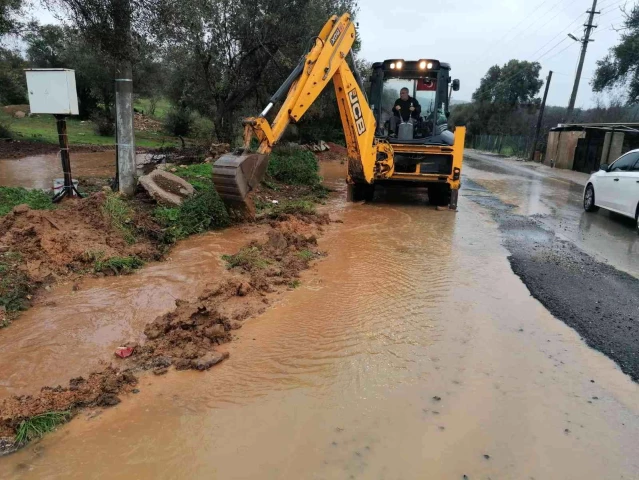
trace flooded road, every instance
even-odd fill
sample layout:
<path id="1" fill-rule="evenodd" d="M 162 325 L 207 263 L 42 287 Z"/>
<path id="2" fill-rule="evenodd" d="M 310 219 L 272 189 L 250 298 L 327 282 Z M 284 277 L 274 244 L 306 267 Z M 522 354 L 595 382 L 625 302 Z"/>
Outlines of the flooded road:
<path id="1" fill-rule="evenodd" d="M 610 359 L 588 347 L 576 332 L 552 316 L 531 294 L 511 269 L 498 227 L 487 210 L 462 194 L 458 214 L 425 207 L 423 197 L 401 197 L 382 191 L 372 204 L 351 205 L 337 199 L 328 207 L 344 224 L 332 224 L 319 242 L 328 256 L 302 275 L 302 287 L 286 294 L 276 306 L 246 323 L 229 346 L 230 359 L 207 373 L 171 372 L 165 377 L 142 376 L 139 395 L 129 396 L 117 408 L 86 414 L 37 443 L 0 461 L 1 478 L 110 478 L 127 475 L 133 478 L 306 479 L 488 479 L 589 479 L 638 478 L 639 389 Z M 171 305 L 170 295 L 196 295 L 204 265 L 193 264 L 191 268 L 152 266 L 126 279 L 126 288 L 97 280 L 76 294 L 101 298 L 99 288 L 112 289 L 101 304 L 80 307 L 66 328 L 80 328 L 110 309 L 140 320 L 122 322 L 136 327 Z M 187 241 L 173 257 L 181 263 L 207 249 L 214 266 L 221 250 L 231 248 L 231 242 L 216 248 L 214 236 L 204 234 L 190 252 Z M 167 291 L 161 287 L 138 303 L 135 288 L 152 289 L 166 281 L 172 285 Z M 92 343 L 98 358 L 109 337 L 108 333 Z M 343 167 L 334 164 L 324 175 L 335 181 Z M 42 358 L 37 368 L 53 369 Z M 17 371 L 10 384 L 15 385 L 20 375 Z M 84 344 L 90 333 L 77 337 Z"/>
<path id="2" fill-rule="evenodd" d="M 536 219 L 563 238 L 573 243 L 590 255 L 634 276 L 639 278 L 639 240 L 633 219 L 603 210 L 596 213 L 586 213 L 582 208 L 583 190 L 589 175 L 578 172 L 554 169 L 528 162 L 516 162 L 504 160 L 477 152 L 472 152 L 465 157 L 464 172 L 469 178 L 496 194 L 503 202 L 517 206 L 516 213 L 528 216 L 534 215 Z"/>
<path id="3" fill-rule="evenodd" d="M 23 187 L 27 188 L 52 189 L 54 179 L 63 177 L 62 169 L 59 155 L 39 155 L 17 159 L 0 159 L 0 186 Z M 115 151 L 110 151 L 87 153 L 80 153 L 71 151 L 71 169 L 74 177 L 113 177 L 115 173 Z"/>

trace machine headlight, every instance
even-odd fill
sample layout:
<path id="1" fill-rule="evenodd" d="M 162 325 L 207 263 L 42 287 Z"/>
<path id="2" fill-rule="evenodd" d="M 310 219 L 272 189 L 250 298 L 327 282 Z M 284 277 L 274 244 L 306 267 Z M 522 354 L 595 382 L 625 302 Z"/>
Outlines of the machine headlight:
<path id="1" fill-rule="evenodd" d="M 428 70 L 429 69 L 432 69 L 433 65 L 430 61 L 427 65 Z"/>
<path id="2" fill-rule="evenodd" d="M 396 67 L 397 69 L 401 69 L 402 67 L 402 63 L 403 62 L 399 61 L 396 63 Z"/>
<path id="3" fill-rule="evenodd" d="M 390 65 L 390 69 L 395 69 L 395 65 L 396 67 L 395 63 L 391 63 Z"/>
<path id="4" fill-rule="evenodd" d="M 419 64 L 419 68 L 421 69 L 425 69 L 427 65 L 425 61 L 421 61 Z"/>

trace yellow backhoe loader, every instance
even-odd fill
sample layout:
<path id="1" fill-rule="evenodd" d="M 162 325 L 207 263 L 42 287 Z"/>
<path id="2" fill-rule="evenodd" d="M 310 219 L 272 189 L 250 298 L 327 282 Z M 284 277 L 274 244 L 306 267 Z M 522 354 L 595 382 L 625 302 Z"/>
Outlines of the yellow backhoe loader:
<path id="1" fill-rule="evenodd" d="M 427 186 L 430 203 L 456 209 L 463 155 L 465 127 L 449 128 L 447 121 L 451 93 L 459 89 L 459 81 L 450 79 L 448 64 L 427 58 L 414 61 L 393 59 L 373 64 L 373 72 L 370 81 L 370 105 L 364 93 L 363 83 L 357 71 L 349 68 L 347 58 L 355 38 L 355 26 L 348 14 L 331 17 L 314 40 L 313 46 L 274 95 L 258 117 L 244 119 L 244 146 L 240 151 L 222 156 L 213 164 L 213 179 L 216 189 L 225 203 L 232 209 L 254 212 L 250 193 L 264 177 L 268 163 L 268 155 L 284 133 L 289 123 L 299 121 L 320 94 L 329 81 L 333 80 L 348 152 L 348 200 L 371 200 L 376 185 L 397 183 L 409 186 Z M 273 106 L 281 101 L 281 106 L 271 123 L 266 117 Z M 255 151 L 250 150 L 251 139 L 257 137 L 258 145 Z M 404 98 L 408 89 L 408 102 L 400 103 L 398 97 Z"/>

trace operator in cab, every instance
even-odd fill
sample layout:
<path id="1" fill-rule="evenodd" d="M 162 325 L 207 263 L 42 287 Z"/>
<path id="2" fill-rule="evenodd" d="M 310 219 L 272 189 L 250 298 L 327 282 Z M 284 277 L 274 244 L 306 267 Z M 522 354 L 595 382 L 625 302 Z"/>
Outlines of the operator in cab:
<path id="1" fill-rule="evenodd" d="M 393 115 L 390 120 L 390 131 L 391 136 L 396 136 L 398 124 L 408 122 L 415 124 L 421 113 L 421 107 L 417 100 L 409 95 L 409 90 L 405 87 L 400 90 L 400 97 L 395 101 L 393 109 Z"/>

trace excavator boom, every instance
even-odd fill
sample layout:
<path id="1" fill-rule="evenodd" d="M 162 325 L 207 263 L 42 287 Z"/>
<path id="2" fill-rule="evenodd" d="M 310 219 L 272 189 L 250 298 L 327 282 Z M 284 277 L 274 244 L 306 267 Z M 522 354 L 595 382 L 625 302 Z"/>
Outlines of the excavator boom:
<path id="1" fill-rule="evenodd" d="M 348 150 L 348 170 L 349 182 L 370 184 L 377 178 L 389 178 L 393 173 L 393 151 L 388 143 L 375 139 L 375 118 L 358 81 L 345 60 L 355 39 L 355 26 L 349 14 L 344 14 L 340 17 L 331 17 L 314 40 L 313 46 L 270 100 L 267 106 L 258 117 L 244 119 L 244 146 L 239 151 L 223 156 L 213 164 L 213 179 L 216 189 L 227 206 L 233 210 L 239 210 L 251 215 L 255 212 L 250 194 L 264 177 L 268 163 L 268 156 L 283 134 L 290 122 L 297 123 L 332 79 L 333 81 Z M 272 123 L 265 118 L 274 105 L 281 101 L 281 105 Z M 257 137 L 258 145 L 256 152 L 250 152 L 250 144 L 253 137 Z"/>

